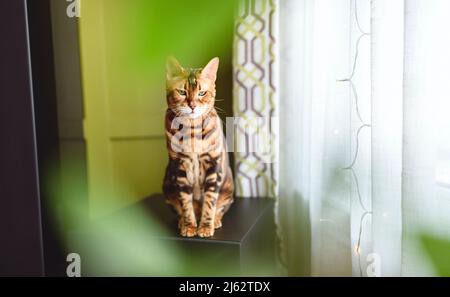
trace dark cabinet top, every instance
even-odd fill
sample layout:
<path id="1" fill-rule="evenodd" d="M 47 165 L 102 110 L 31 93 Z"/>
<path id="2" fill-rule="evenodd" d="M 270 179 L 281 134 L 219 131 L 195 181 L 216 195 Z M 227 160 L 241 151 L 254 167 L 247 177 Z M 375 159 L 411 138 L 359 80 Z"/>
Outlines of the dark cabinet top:
<path id="1" fill-rule="evenodd" d="M 169 239 L 196 241 L 204 241 L 225 242 L 235 244 L 239 244 L 243 242 L 247 235 L 258 222 L 264 213 L 269 211 L 273 211 L 274 200 L 269 198 L 237 198 L 223 218 L 223 228 L 217 229 L 213 237 L 205 239 L 197 237 L 189 238 L 183 238 L 178 234 L 177 221 L 177 215 L 166 202 L 162 194 L 157 194 L 148 197 L 140 201 L 135 204 L 125 208 L 108 217 L 120 222 L 121 219 L 126 220 L 133 216 L 133 212 L 137 210 L 143 210 L 155 222 L 162 228 L 151 229 L 154 236 L 169 237 Z M 136 230 L 134 231 L 145 232 L 145 230 Z"/>

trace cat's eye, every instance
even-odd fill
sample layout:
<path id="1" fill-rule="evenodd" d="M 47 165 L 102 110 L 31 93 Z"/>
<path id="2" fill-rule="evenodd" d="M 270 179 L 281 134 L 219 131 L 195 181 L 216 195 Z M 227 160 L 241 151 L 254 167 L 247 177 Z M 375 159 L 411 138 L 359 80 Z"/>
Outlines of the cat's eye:
<path id="1" fill-rule="evenodd" d="M 206 95 L 206 91 L 200 91 L 198 94 L 198 96 L 202 96 Z"/>
<path id="2" fill-rule="evenodd" d="M 177 89 L 178 93 L 182 96 L 186 96 L 186 91 L 181 89 Z"/>

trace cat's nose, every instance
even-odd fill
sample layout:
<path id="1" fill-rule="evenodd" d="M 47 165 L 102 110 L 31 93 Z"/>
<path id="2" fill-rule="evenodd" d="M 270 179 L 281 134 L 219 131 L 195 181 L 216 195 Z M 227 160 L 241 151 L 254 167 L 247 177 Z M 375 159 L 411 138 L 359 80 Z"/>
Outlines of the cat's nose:
<path id="1" fill-rule="evenodd" d="M 195 109 L 196 105 L 196 103 L 192 101 L 189 103 L 189 107 L 193 110 Z"/>

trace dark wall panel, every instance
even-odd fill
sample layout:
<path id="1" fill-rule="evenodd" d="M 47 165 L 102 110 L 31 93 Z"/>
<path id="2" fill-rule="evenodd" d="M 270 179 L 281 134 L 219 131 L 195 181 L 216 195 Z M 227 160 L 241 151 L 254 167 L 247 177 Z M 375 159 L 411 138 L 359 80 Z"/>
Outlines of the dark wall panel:
<path id="1" fill-rule="evenodd" d="M 33 103 L 29 69 L 27 30 L 25 2 L 18 0 L 0 0 L 0 7 L 0 171 L 0 276 L 42 276 L 44 272 L 39 193 L 36 157 L 35 130 L 33 118 Z"/>

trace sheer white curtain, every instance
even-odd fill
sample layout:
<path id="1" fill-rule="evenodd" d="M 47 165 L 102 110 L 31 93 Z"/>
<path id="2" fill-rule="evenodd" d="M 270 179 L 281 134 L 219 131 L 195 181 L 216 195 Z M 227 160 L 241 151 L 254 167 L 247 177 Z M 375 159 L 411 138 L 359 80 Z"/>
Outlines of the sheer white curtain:
<path id="1" fill-rule="evenodd" d="M 286 0 L 280 2 L 280 146 L 278 215 L 280 236 L 282 244 L 282 261 L 290 274 L 317 275 L 393 276 L 404 275 L 431 275 L 435 273 L 419 240 L 423 232 L 450 239 L 450 33 L 450 0 Z"/>
<path id="2" fill-rule="evenodd" d="M 403 116 L 403 85 L 404 53 L 404 0 L 373 0 L 371 4 L 371 42 L 372 54 L 371 58 L 372 86 L 372 138 L 371 142 L 372 150 L 371 161 L 372 175 L 372 210 L 373 250 L 379 257 L 379 275 L 388 276 L 397 276 L 401 274 L 401 224 L 402 214 L 401 210 L 402 186 L 401 174 L 402 170 L 402 138 Z"/>
<path id="3" fill-rule="evenodd" d="M 417 232 L 433 233 L 438 236 L 450 238 L 450 121 L 450 35 L 447 31 L 450 27 L 450 1 L 444 0 L 407 0 L 405 4 L 405 31 L 403 121 L 403 147 L 402 212 L 403 216 L 402 275 L 428 275 L 434 273 L 427 260 L 421 251 L 421 244 L 417 240 Z"/>
<path id="4" fill-rule="evenodd" d="M 281 58 L 280 73 L 280 95 L 279 110 L 280 118 L 279 211 L 281 238 L 285 253 L 283 259 L 291 274 L 304 275 L 351 275 L 350 186 L 347 172 L 342 170 L 350 161 L 350 105 L 348 84 L 337 83 L 337 79 L 347 76 L 350 68 L 350 2 L 346 0 L 313 1 L 303 0 L 280 1 L 280 54 Z"/>

